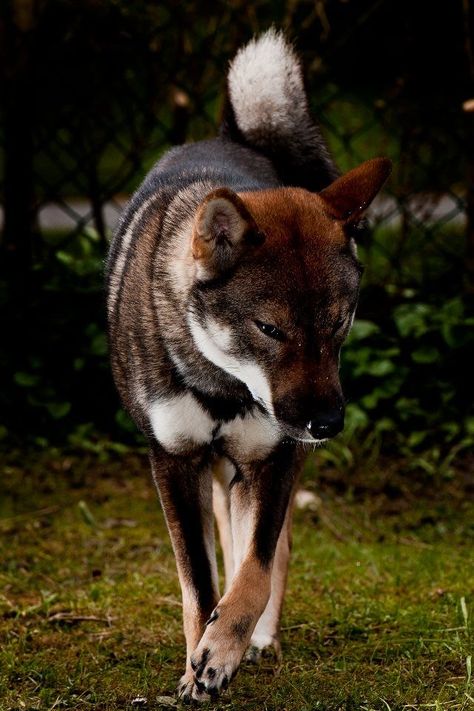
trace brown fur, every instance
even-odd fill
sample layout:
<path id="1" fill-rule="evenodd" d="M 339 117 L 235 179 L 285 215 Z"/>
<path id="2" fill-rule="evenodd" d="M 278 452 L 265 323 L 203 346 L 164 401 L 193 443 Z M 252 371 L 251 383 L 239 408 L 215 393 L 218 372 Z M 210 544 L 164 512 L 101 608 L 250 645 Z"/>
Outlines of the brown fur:
<path id="1" fill-rule="evenodd" d="M 290 552 L 292 501 L 305 454 L 304 443 L 322 440 L 342 429 L 344 405 L 338 371 L 339 350 L 350 326 L 357 300 L 360 272 L 350 231 L 387 177 L 389 166 L 385 158 L 369 161 L 316 194 L 304 188 L 314 184 L 309 163 L 305 163 L 300 187 L 283 186 L 274 164 L 258 152 L 223 138 L 206 145 L 196 144 L 173 150 L 157 165 L 133 199 L 114 240 L 109 257 L 109 336 L 113 374 L 124 404 L 149 442 L 152 469 L 173 545 L 183 597 L 183 621 L 186 640 L 186 669 L 178 690 L 183 700 L 203 700 L 227 687 L 249 645 L 259 650 L 270 644 L 279 654 L 279 626 Z M 214 545 L 213 490 L 218 494 L 217 518 L 226 560 L 226 591 L 220 598 Z M 212 470 L 218 470 L 218 482 L 213 485 Z"/>

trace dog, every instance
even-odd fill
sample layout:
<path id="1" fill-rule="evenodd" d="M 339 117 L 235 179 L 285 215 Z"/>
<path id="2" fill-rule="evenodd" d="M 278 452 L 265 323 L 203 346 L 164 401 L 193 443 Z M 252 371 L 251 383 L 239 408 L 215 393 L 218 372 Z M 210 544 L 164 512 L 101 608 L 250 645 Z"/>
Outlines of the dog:
<path id="1" fill-rule="evenodd" d="M 182 701 L 210 699 L 228 686 L 246 652 L 255 659 L 268 647 L 280 655 L 279 628 L 290 552 L 292 506 L 299 475 L 308 448 L 338 434 L 343 429 L 344 403 L 339 377 L 339 351 L 354 319 L 362 268 L 357 259 L 355 240 L 364 213 L 390 174 L 390 160 L 375 157 L 340 177 L 308 108 L 299 59 L 283 34 L 272 29 L 241 48 L 230 65 L 223 121 L 217 138 L 172 148 L 156 164 L 132 198 L 111 245 L 108 261 L 108 329 L 113 376 L 124 405 L 148 441 L 152 470 L 174 550 L 182 595 L 187 667 L 177 689 Z M 220 596 L 215 553 L 213 508 L 223 550 L 226 592 Z"/>

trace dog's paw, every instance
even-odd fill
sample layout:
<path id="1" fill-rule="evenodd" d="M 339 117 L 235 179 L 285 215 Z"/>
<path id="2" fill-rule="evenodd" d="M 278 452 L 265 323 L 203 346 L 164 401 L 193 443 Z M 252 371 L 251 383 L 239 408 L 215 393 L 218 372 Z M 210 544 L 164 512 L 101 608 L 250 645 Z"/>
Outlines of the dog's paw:
<path id="1" fill-rule="evenodd" d="M 184 703 L 203 702 L 209 701 L 211 697 L 205 690 L 203 684 L 194 679 L 194 673 L 191 671 L 185 673 L 180 680 L 177 689 L 177 695 L 179 700 Z"/>
<path id="2" fill-rule="evenodd" d="M 243 655 L 243 649 L 223 638 L 217 642 L 208 645 L 206 641 L 198 646 L 191 658 L 191 664 L 194 670 L 194 678 L 196 684 L 212 697 L 217 696 L 220 692 L 225 690 L 235 675 Z"/>
<path id="3" fill-rule="evenodd" d="M 281 645 L 277 637 L 265 635 L 266 636 L 259 635 L 257 636 L 252 636 L 244 657 L 247 662 L 258 665 L 264 660 L 275 664 L 276 668 L 281 665 L 282 658 Z"/>
<path id="4" fill-rule="evenodd" d="M 236 673 L 249 642 L 255 623 L 255 615 L 250 613 L 248 606 L 243 605 L 241 610 L 236 610 L 237 604 L 221 604 L 213 612 L 206 625 L 206 629 L 190 660 L 196 682 L 203 685 L 205 691 L 213 697 L 226 688 Z"/>

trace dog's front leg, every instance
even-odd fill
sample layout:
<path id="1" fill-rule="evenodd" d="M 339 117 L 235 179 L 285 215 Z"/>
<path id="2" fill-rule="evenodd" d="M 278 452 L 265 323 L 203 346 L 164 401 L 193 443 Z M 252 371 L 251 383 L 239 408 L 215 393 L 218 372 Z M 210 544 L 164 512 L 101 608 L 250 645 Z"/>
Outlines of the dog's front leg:
<path id="1" fill-rule="evenodd" d="M 280 444 L 266 461 L 242 466 L 231 487 L 232 530 L 242 539 L 242 559 L 236 562 L 236 568 L 231 585 L 213 612 L 207 624 L 206 630 L 191 658 L 196 680 L 211 696 L 226 687 L 236 671 L 247 647 L 256 624 L 267 604 L 270 596 L 272 568 L 277 543 L 289 504 L 290 496 L 297 469 L 294 444 Z"/>
<path id="2" fill-rule="evenodd" d="M 206 622 L 219 598 L 214 539 L 214 527 L 212 511 L 212 475 L 207 458 L 201 453 L 196 455 L 174 456 L 168 454 L 158 446 L 153 444 L 150 455 L 153 474 L 158 490 L 174 550 L 182 593 L 183 611 L 183 624 L 187 647 L 186 670 L 178 685 L 178 694 L 184 700 L 204 700 L 208 698 L 202 686 L 195 681 L 190 658 L 202 635 Z"/>

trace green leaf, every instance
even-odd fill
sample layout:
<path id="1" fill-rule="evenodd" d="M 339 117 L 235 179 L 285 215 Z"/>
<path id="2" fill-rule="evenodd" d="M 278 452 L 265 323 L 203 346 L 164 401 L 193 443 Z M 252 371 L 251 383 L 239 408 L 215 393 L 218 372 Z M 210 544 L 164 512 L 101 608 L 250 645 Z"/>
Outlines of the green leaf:
<path id="1" fill-rule="evenodd" d="M 77 505 L 81 515 L 85 523 L 92 527 L 97 527 L 97 522 L 86 502 L 84 500 L 80 500 Z"/>
<path id="2" fill-rule="evenodd" d="M 441 327 L 441 331 L 443 338 L 448 346 L 452 348 L 460 347 L 469 342 L 472 338 L 472 327 L 467 327 L 463 324 L 453 323 L 443 323 Z"/>
<path id="3" fill-rule="evenodd" d="M 79 358 L 75 358 L 73 362 L 73 366 L 76 371 L 79 371 L 83 369 L 85 364 L 85 359 L 81 357 L 77 357 Z"/>
<path id="4" fill-rule="evenodd" d="M 467 434 L 470 435 L 474 436 L 474 416 L 470 416 L 465 419 L 464 423 Z"/>
<path id="5" fill-rule="evenodd" d="M 405 337 L 409 335 L 419 336 L 427 332 L 430 326 L 429 322 L 432 314 L 432 307 L 426 304 L 419 303 L 417 304 L 403 304 L 394 310 L 394 319 L 398 330 L 401 336 Z"/>
<path id="6" fill-rule="evenodd" d="M 52 403 L 47 403 L 46 407 L 50 415 L 55 419 L 60 419 L 66 416 L 69 412 L 71 408 L 71 403 L 67 402 L 54 402 Z"/>
<path id="7" fill-rule="evenodd" d="M 395 403 L 395 407 L 399 414 L 400 419 L 405 421 L 409 419 L 414 416 L 422 416 L 423 412 L 417 399 L 413 398 L 400 397 Z"/>
<path id="8" fill-rule="evenodd" d="M 34 386 L 38 384 L 39 380 L 38 376 L 34 374 L 21 371 L 14 373 L 14 379 L 17 384 L 23 387 L 30 387 Z"/>
<path id="9" fill-rule="evenodd" d="M 346 414 L 345 418 L 346 422 L 346 427 L 352 430 L 361 429 L 367 426 L 369 422 L 369 419 L 366 413 L 357 405 L 351 402 L 346 408 Z"/>
<path id="10" fill-rule="evenodd" d="M 362 406 L 367 409 L 373 409 L 377 406 L 379 399 L 379 395 L 376 388 L 373 392 L 369 393 L 362 398 L 361 401 Z"/>
<path id="11" fill-rule="evenodd" d="M 393 430 L 395 426 L 393 421 L 389 418 L 382 418 L 375 423 L 375 429 L 379 432 L 385 432 Z"/>
<path id="12" fill-rule="evenodd" d="M 408 445 L 411 447 L 415 447 L 422 443 L 423 441 L 426 437 L 428 433 L 427 431 L 413 431 L 408 438 Z"/>
<path id="13" fill-rule="evenodd" d="M 440 430 L 444 433 L 446 433 L 446 439 L 451 440 L 459 434 L 461 430 L 461 427 L 459 423 L 454 421 L 448 421 L 441 424 Z"/>
<path id="14" fill-rule="evenodd" d="M 350 333 L 349 341 L 359 341 L 364 339 L 376 333 L 380 330 L 378 326 L 374 323 L 368 320 L 364 320 L 355 320 Z"/>
<path id="15" fill-rule="evenodd" d="M 465 598 L 464 596 L 460 598 L 460 604 L 465 627 L 468 628 L 468 622 L 469 616 Z"/>
<path id="16" fill-rule="evenodd" d="M 133 421 L 129 416 L 123 409 L 119 409 L 115 415 L 115 420 L 120 427 L 125 431 L 130 432 L 136 432 L 136 427 Z"/>
<path id="17" fill-rule="evenodd" d="M 412 352 L 411 357 L 414 362 L 422 364 L 426 364 L 433 363 L 439 360 L 440 355 L 439 351 L 435 348 L 431 346 L 423 346 Z"/>
<path id="18" fill-rule="evenodd" d="M 366 368 L 366 372 L 370 375 L 377 377 L 381 377 L 387 375 L 395 370 L 395 364 L 389 360 L 385 359 L 383 360 L 379 360 L 368 364 Z"/>
<path id="19" fill-rule="evenodd" d="M 91 342 L 90 348 L 92 355 L 103 356 L 107 354 L 107 341 L 105 333 L 101 332 L 94 336 Z"/>
<path id="20" fill-rule="evenodd" d="M 460 322 L 463 320 L 464 310 L 464 305 L 460 297 L 456 297 L 444 303 L 441 309 L 441 315 L 443 319 L 450 320 L 454 322 Z"/>
<path id="21" fill-rule="evenodd" d="M 75 262 L 75 259 L 73 255 L 63 250 L 58 250 L 56 253 L 56 258 L 63 264 L 69 267 L 73 266 Z"/>
<path id="22" fill-rule="evenodd" d="M 45 449 L 49 446 L 49 442 L 47 438 L 40 436 L 38 436 L 34 438 L 34 440 L 35 444 L 39 447 L 43 449 Z"/>

